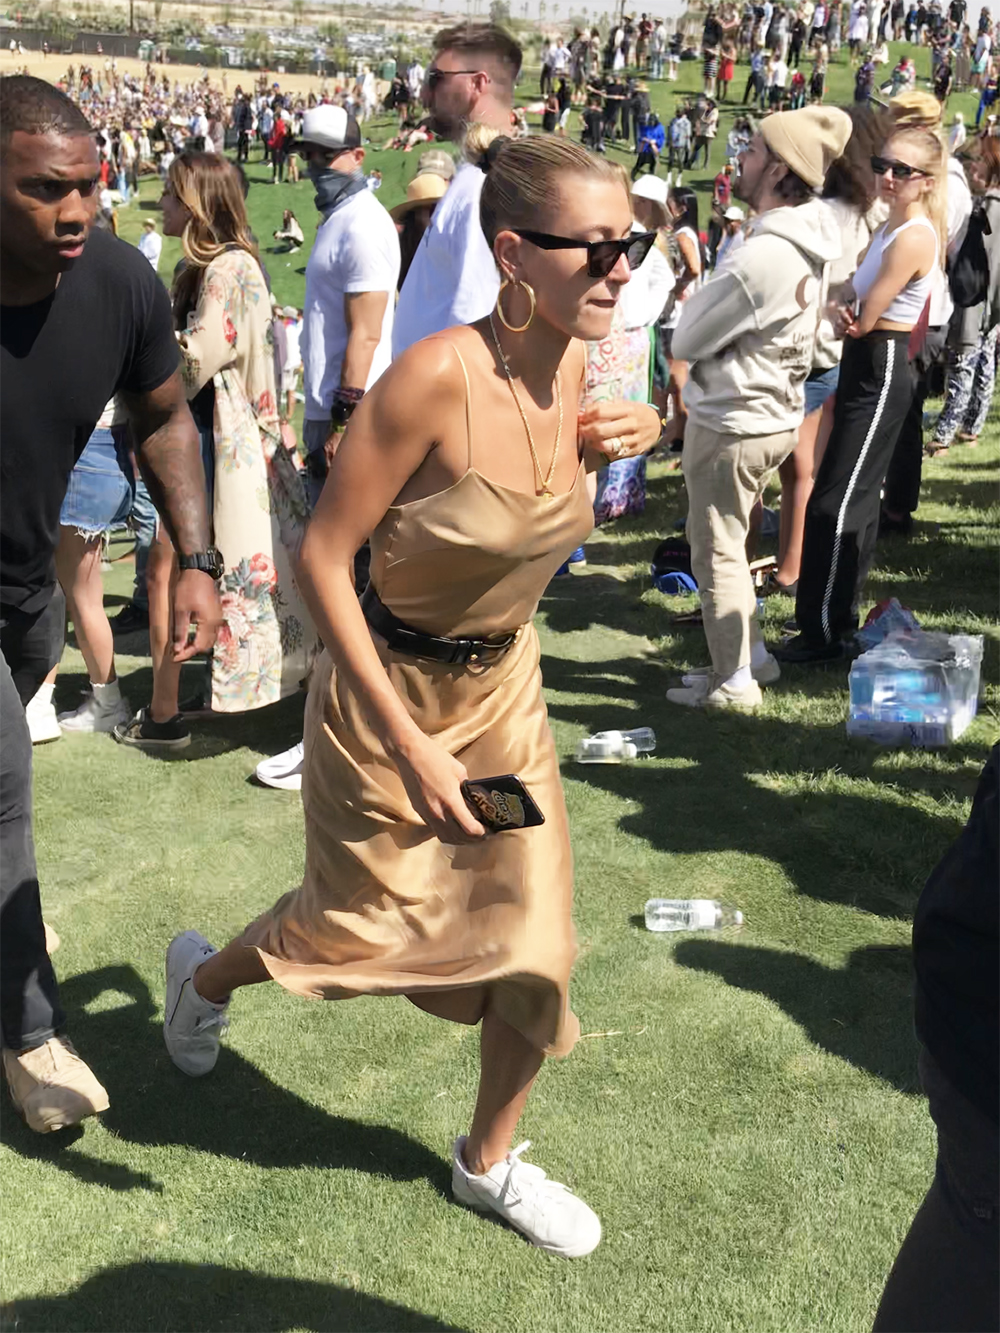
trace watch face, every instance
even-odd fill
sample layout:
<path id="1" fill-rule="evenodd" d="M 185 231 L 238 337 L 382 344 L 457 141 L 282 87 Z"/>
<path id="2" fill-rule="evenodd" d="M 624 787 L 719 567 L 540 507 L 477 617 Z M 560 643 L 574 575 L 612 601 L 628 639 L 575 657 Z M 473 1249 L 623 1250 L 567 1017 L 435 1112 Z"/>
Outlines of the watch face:
<path id="1" fill-rule="evenodd" d="M 225 567 L 224 560 L 218 548 L 210 547 L 207 553 L 209 566 L 208 571 L 214 579 L 218 580 L 222 578 L 225 572 Z"/>

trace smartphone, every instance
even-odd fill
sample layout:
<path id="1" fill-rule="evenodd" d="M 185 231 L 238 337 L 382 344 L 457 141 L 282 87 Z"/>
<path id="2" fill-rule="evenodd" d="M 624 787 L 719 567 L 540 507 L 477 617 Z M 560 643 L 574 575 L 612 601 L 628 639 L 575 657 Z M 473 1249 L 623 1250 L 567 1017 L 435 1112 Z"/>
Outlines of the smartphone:
<path id="1" fill-rule="evenodd" d="M 545 823 L 544 816 L 517 775 L 504 775 L 482 779 L 469 779 L 462 782 L 461 787 L 463 795 L 476 817 L 489 829 L 494 832 L 534 827 Z"/>

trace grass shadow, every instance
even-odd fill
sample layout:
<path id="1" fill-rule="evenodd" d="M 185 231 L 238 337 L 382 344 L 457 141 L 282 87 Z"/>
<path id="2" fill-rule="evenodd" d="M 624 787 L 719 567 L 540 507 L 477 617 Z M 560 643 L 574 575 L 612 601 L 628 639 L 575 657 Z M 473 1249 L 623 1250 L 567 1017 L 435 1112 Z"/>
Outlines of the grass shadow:
<path id="1" fill-rule="evenodd" d="M 329 1114 L 279 1086 L 224 1043 L 214 1072 L 194 1081 L 173 1066 L 162 1042 L 161 1017 L 145 982 L 129 965 L 117 965 L 82 974 L 61 983 L 60 993 L 73 1039 L 107 1087 L 111 1106 L 101 1120 L 120 1140 L 144 1145 L 176 1145 L 269 1168 L 311 1167 L 358 1170 L 397 1181 L 425 1179 L 444 1197 L 451 1197 L 449 1164 L 408 1135 L 388 1126 L 371 1125 Z M 52 1163 L 86 1181 L 94 1177 L 93 1163 L 62 1147 L 51 1155 Z M 0 1138 L 20 1154 L 34 1156 L 26 1129 L 7 1115 Z M 91 1013 L 85 1008 L 108 990 L 131 997 L 131 1004 Z M 136 1176 L 128 1188 L 150 1188 Z"/>
<path id="2" fill-rule="evenodd" d="M 175 1262 L 137 1262 L 98 1271 L 70 1292 L 9 1302 L 0 1309 L 0 1328 L 12 1330 L 72 1330 L 76 1333 L 105 1333 L 108 1329 L 155 1330 L 159 1333 L 182 1333 L 196 1329 L 211 1333 L 239 1333 L 250 1328 L 260 1333 L 279 1333 L 292 1327 L 318 1333 L 367 1330 L 371 1333 L 462 1333 L 459 1328 L 400 1305 L 334 1284 L 273 1276 L 216 1265 Z"/>
<path id="3" fill-rule="evenodd" d="M 919 1092 L 916 1061 L 917 1047 L 912 1027 L 913 985 L 910 949 L 899 946 L 870 946 L 852 951 L 844 968 L 829 968 L 798 953 L 698 939 L 685 939 L 675 948 L 674 959 L 680 966 L 717 975 L 727 985 L 766 996 L 788 1014 L 817 1046 L 911 1095 Z"/>

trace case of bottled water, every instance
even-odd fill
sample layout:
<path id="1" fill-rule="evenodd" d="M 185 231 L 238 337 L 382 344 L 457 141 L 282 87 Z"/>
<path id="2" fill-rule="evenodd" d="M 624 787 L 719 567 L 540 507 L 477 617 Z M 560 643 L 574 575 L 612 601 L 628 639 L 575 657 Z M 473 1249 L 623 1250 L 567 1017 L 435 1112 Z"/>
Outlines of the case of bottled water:
<path id="1" fill-rule="evenodd" d="M 977 711 L 983 644 L 983 636 L 906 630 L 891 632 L 880 644 L 856 658 L 850 673 L 850 704 L 847 734 L 867 737 L 883 744 L 896 746 L 943 747 L 958 738 L 966 730 Z"/>

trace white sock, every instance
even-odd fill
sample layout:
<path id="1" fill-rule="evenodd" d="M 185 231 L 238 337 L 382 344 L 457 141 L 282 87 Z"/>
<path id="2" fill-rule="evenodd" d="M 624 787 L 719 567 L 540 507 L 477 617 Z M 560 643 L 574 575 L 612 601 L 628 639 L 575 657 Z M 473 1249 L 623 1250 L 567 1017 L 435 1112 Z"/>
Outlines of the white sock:
<path id="1" fill-rule="evenodd" d="M 115 679 L 105 684 L 96 684 L 92 682 L 91 686 L 95 700 L 102 709 L 111 709 L 121 700 L 120 683 L 116 677 Z"/>
<path id="2" fill-rule="evenodd" d="M 765 664 L 769 656 L 768 650 L 764 641 L 759 640 L 751 643 L 751 667 L 759 667 Z"/>
<path id="3" fill-rule="evenodd" d="M 749 665 L 739 667 L 736 672 L 723 682 L 723 687 L 727 687 L 732 690 L 739 692 L 744 690 L 752 684 L 752 678 L 751 669 Z"/>

